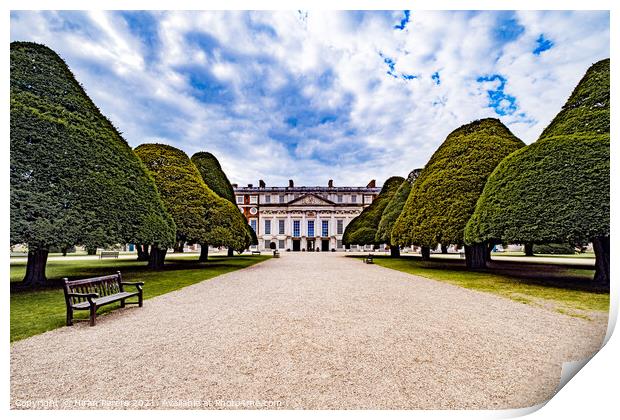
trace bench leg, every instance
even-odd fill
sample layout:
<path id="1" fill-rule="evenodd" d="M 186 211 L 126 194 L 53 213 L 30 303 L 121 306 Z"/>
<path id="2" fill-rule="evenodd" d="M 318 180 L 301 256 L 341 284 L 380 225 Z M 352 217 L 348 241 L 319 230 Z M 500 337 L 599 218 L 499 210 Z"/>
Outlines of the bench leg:
<path id="1" fill-rule="evenodd" d="M 139 307 L 143 307 L 143 294 L 141 289 L 140 292 L 138 296 L 138 301 Z"/>
<path id="2" fill-rule="evenodd" d="M 90 307 L 90 326 L 95 326 L 96 322 L 96 306 L 92 305 Z"/>
<path id="3" fill-rule="evenodd" d="M 73 324 L 73 312 L 72 308 L 67 308 L 66 321 L 66 325 L 68 326 L 72 326 Z"/>
<path id="4" fill-rule="evenodd" d="M 125 307 L 125 299 L 122 299 L 120 302 L 120 307 L 123 308 Z"/>

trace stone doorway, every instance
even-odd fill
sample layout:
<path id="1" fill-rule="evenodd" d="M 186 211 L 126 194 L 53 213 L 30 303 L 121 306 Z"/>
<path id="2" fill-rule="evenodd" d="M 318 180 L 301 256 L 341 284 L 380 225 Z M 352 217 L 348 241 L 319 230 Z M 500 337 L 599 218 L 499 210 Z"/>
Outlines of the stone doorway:
<path id="1" fill-rule="evenodd" d="M 322 239 L 321 242 L 321 251 L 329 251 L 329 239 Z"/>
<path id="2" fill-rule="evenodd" d="M 311 252 L 315 251 L 315 240 L 313 239 L 307 239 L 307 251 Z"/>
<path id="3" fill-rule="evenodd" d="M 300 251 L 301 249 L 301 240 L 299 239 L 294 239 L 292 240 L 293 244 L 293 251 Z"/>

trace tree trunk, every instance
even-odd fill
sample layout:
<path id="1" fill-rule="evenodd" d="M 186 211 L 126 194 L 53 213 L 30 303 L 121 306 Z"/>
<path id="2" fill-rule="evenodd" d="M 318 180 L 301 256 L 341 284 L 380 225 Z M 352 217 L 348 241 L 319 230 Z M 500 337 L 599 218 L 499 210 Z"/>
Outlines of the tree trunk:
<path id="1" fill-rule="evenodd" d="M 465 250 L 466 266 L 471 269 L 486 268 L 487 254 L 487 247 L 485 243 L 469 245 L 465 245 Z"/>
<path id="2" fill-rule="evenodd" d="M 528 243 L 524 244 L 524 251 L 526 256 L 534 256 L 533 248 L 533 244 L 531 243 Z"/>
<path id="3" fill-rule="evenodd" d="M 97 249 L 97 247 L 86 247 L 87 255 L 96 255 Z"/>
<path id="4" fill-rule="evenodd" d="M 390 245 L 390 256 L 393 257 L 400 257 L 400 247 L 397 245 Z"/>
<path id="5" fill-rule="evenodd" d="M 161 270 L 164 266 L 164 262 L 167 251 L 167 248 L 160 249 L 156 244 L 151 247 L 147 268 L 155 270 Z"/>
<path id="6" fill-rule="evenodd" d="M 37 287 L 46 285 L 47 281 L 45 271 L 49 250 L 47 249 L 36 249 L 36 250 L 28 252 L 28 256 L 26 272 L 25 276 L 22 282 L 22 284 L 28 287 Z"/>
<path id="7" fill-rule="evenodd" d="M 422 246 L 421 248 L 421 252 L 422 260 L 426 261 L 430 260 L 430 247 L 426 246 Z"/>
<path id="8" fill-rule="evenodd" d="M 444 254 L 448 254 L 448 246 L 446 245 L 441 245 L 441 253 Z"/>
<path id="9" fill-rule="evenodd" d="M 149 245 L 143 244 L 137 244 L 136 247 L 138 255 L 137 260 L 138 261 L 148 261 L 149 259 Z"/>
<path id="10" fill-rule="evenodd" d="M 229 257 L 233 257 L 234 255 L 234 249 L 231 247 L 229 247 L 227 252 L 227 256 Z"/>
<path id="11" fill-rule="evenodd" d="M 201 248 L 199 260 L 199 262 L 207 262 L 208 260 L 208 244 L 200 244 Z"/>
<path id="12" fill-rule="evenodd" d="M 595 262 L 595 268 L 594 283 L 598 286 L 608 291 L 610 287 L 610 236 L 605 236 L 603 237 L 597 237 L 592 241 L 596 259 Z"/>
<path id="13" fill-rule="evenodd" d="M 495 246 L 494 245 L 494 244 L 489 243 L 486 247 L 486 260 L 487 262 L 491 262 L 492 261 L 491 256 L 491 254 Z"/>
<path id="14" fill-rule="evenodd" d="M 184 251 L 184 241 L 177 241 L 174 246 L 173 248 L 173 252 L 176 253 L 183 253 Z"/>

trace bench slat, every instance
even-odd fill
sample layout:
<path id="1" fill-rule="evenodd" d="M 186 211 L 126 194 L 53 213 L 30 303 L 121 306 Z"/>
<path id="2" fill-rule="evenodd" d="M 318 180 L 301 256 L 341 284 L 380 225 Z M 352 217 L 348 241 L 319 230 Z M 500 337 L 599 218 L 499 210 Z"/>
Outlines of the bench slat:
<path id="1" fill-rule="evenodd" d="M 139 292 L 122 292 L 115 294 L 106 296 L 94 299 L 93 300 L 97 306 L 106 304 L 121 300 L 122 299 L 130 297 L 137 296 Z M 89 308 L 89 302 L 82 302 L 71 306 L 73 306 L 76 309 L 84 309 Z"/>

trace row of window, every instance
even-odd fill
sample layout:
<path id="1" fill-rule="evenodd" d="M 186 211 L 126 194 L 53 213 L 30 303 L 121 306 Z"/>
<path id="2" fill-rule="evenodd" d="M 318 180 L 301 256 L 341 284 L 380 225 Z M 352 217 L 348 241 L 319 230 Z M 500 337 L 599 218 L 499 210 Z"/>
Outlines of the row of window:
<path id="1" fill-rule="evenodd" d="M 277 244 L 277 248 L 280 249 L 285 249 L 286 242 L 283 240 L 274 241 L 270 240 L 265 240 L 264 243 L 264 248 L 266 249 L 270 249 L 270 245 L 272 241 L 273 242 Z M 343 245 L 342 240 L 337 240 L 336 248 L 338 249 L 342 249 Z"/>
<path id="2" fill-rule="evenodd" d="M 286 204 L 286 196 L 284 195 L 273 196 L 269 195 L 265 195 L 262 203 L 268 204 L 275 203 Z M 249 204 L 258 204 L 258 195 L 249 195 Z M 344 203 L 345 199 L 343 194 L 337 194 L 335 200 L 336 203 Z M 358 195 L 349 195 L 350 198 L 348 202 L 353 203 L 358 203 Z M 237 204 L 244 204 L 244 196 L 239 194 L 236 198 Z M 364 196 L 364 203 L 367 204 L 372 201 L 372 196 Z M 303 194 L 294 194 L 293 199 L 299 198 Z"/>
<path id="3" fill-rule="evenodd" d="M 301 237 L 301 220 L 292 220 L 292 233 L 294 237 Z M 322 220 L 320 225 L 321 231 L 321 236 L 325 237 L 329 236 L 329 220 Z M 307 236 L 311 237 L 315 236 L 315 220 L 307 220 Z M 264 222 L 264 234 L 268 235 L 272 235 L 272 220 L 266 219 Z M 344 220 L 338 219 L 336 222 L 336 234 L 343 234 L 344 228 Z M 282 235 L 285 234 L 285 219 L 278 219 L 278 234 Z M 250 224 L 253 230 L 257 231 L 257 219 L 251 219 Z"/>

